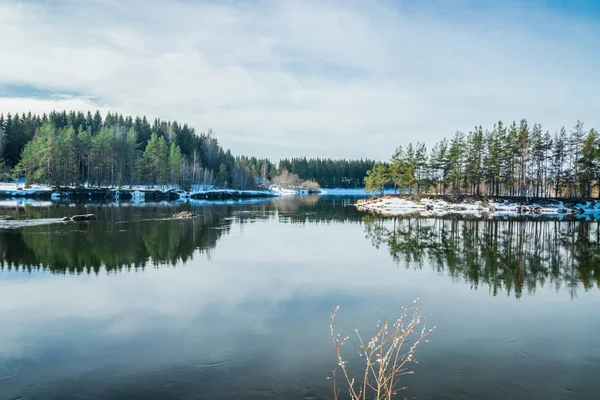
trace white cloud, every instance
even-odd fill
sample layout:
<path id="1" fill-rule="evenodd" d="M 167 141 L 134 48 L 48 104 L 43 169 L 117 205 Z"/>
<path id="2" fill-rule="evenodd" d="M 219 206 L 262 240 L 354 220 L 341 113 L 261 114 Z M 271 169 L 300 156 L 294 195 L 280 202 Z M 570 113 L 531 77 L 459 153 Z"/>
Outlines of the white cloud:
<path id="1" fill-rule="evenodd" d="M 112 0 L 82 3 L 64 0 L 57 3 L 7 2 L 0 6 L 0 37 L 6 38 L 0 51 L 0 86 L 20 84 L 60 93 L 80 93 L 85 98 L 55 99 L 0 98 L 0 111 L 20 111 L 24 108 L 89 108 L 90 97 L 97 100 L 92 107 L 134 114 L 176 119 L 192 124 L 197 130 L 214 129 L 224 145 L 239 153 L 276 158 L 295 155 L 387 158 L 393 147 L 415 139 L 431 143 L 459 129 L 466 130 L 477 124 L 490 126 L 494 121 L 527 118 L 553 130 L 582 118 L 588 126 L 599 126 L 598 57 L 594 47 L 600 37 L 598 25 L 541 8 L 534 10 L 509 5 L 488 10 L 469 8 L 469 2 L 460 3 L 453 12 L 441 12 L 439 7 L 401 7 L 392 3 L 316 2 L 171 2 L 161 1 L 120 3 Z"/>

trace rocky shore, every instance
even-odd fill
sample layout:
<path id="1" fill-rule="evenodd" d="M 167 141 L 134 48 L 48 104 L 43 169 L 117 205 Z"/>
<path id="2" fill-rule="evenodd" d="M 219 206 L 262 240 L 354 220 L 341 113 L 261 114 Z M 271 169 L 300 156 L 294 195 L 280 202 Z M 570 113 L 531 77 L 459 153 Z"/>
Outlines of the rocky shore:
<path id="1" fill-rule="evenodd" d="M 0 199 L 32 199 L 42 201 L 54 200 L 87 201 L 128 201 L 141 202 L 174 201 L 182 199 L 213 200 L 246 199 L 277 197 L 277 193 L 265 190 L 245 190 L 213 189 L 195 192 L 188 192 L 178 189 L 171 189 L 165 190 L 149 188 L 126 189 L 104 188 L 52 188 L 44 186 L 37 186 L 30 188 L 0 188 Z"/>

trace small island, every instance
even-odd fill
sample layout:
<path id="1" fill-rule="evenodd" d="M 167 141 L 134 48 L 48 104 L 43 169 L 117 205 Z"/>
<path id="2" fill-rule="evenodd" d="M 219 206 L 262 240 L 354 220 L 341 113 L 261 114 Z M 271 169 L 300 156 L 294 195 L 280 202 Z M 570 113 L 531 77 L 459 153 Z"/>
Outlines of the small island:
<path id="1" fill-rule="evenodd" d="M 451 215 L 476 217 L 499 216 L 548 216 L 590 214 L 600 213 L 600 137 L 594 128 L 586 130 L 580 120 L 568 131 L 564 128 L 552 135 L 538 124 L 530 126 L 525 119 L 507 126 L 500 122 L 485 130 L 480 126 L 467 133 L 458 132 L 449 140 L 445 138 L 428 149 L 426 145 L 420 142 L 397 147 L 389 162 L 378 163 L 365 175 L 366 190 L 379 196 L 371 199 L 356 202 L 358 209 L 385 215 L 417 215 L 425 217 L 439 217 Z"/>

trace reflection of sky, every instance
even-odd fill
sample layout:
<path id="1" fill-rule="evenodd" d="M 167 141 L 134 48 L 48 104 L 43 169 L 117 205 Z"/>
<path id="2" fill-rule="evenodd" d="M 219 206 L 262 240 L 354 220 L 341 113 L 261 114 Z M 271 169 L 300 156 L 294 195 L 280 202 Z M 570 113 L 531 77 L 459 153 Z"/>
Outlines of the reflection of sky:
<path id="1" fill-rule="evenodd" d="M 573 301 L 565 291 L 556 293 L 550 285 L 538 289 L 534 296 L 525 295 L 519 300 L 504 294 L 494 297 L 484 288 L 472 290 L 469 284 L 457 283 L 428 268 L 416 272 L 395 266 L 386 250 L 376 250 L 364 236 L 363 227 L 353 224 L 292 225 L 272 219 L 242 226 L 234 224 L 229 235 L 222 237 L 209 257 L 197 255 L 185 265 L 106 275 L 64 275 L 0 272 L 0 399 L 40 395 L 44 398 L 73 398 L 77 395 L 110 399 L 126 395 L 130 398 L 278 398 L 283 396 L 330 398 L 330 382 L 325 379 L 335 364 L 328 336 L 328 314 L 335 305 L 340 304 L 339 324 L 342 328 L 349 317 L 360 327 L 369 327 L 382 311 L 389 316 L 418 296 L 438 329 L 422 349 L 417 374 L 408 381 L 419 398 L 509 398 L 595 398 L 594 372 L 600 367 L 600 350 L 598 341 L 600 298 L 597 290 L 582 292 Z"/>

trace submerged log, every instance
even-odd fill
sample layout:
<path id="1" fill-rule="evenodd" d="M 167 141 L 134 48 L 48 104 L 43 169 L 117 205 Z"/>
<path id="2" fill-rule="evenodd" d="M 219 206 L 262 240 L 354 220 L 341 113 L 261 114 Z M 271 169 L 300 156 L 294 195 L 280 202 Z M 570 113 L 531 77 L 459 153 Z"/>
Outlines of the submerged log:
<path id="1" fill-rule="evenodd" d="M 97 219 L 95 214 L 84 214 L 80 215 L 73 215 L 72 217 L 68 217 L 66 216 L 61 219 L 62 222 L 67 222 L 88 221 L 94 221 Z"/>
<path id="2" fill-rule="evenodd" d="M 198 217 L 198 215 L 193 213 L 189 211 L 183 211 L 173 215 L 173 218 L 178 219 L 190 219 L 196 217 Z"/>

